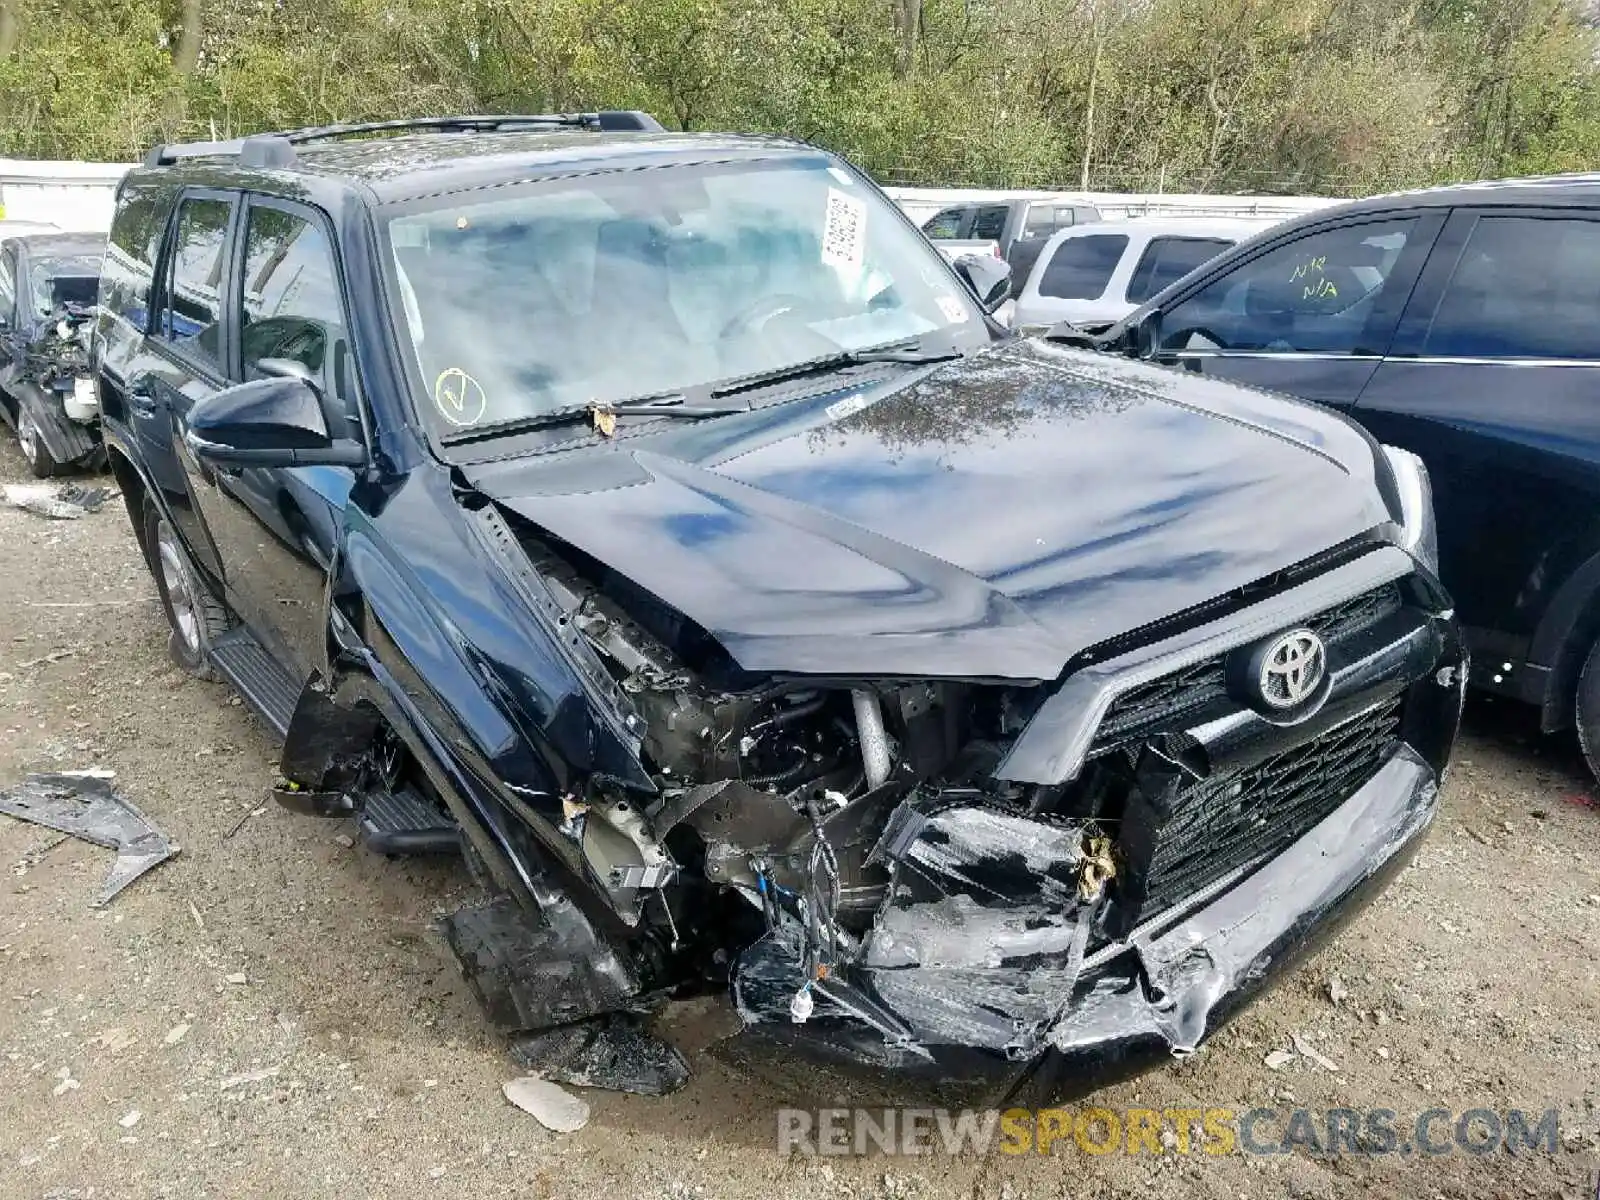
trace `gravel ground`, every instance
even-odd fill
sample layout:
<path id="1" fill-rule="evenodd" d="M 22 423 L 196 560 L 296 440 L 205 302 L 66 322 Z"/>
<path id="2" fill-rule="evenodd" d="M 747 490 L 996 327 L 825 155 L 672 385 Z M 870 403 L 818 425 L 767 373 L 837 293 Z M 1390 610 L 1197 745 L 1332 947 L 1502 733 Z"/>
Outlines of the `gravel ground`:
<path id="1" fill-rule="evenodd" d="M 796 1195 L 872 1197 L 1333 1196 L 1595 1196 L 1600 1138 L 1600 811 L 1569 740 L 1536 738 L 1523 711 L 1480 702 L 1473 707 L 1439 820 L 1415 865 L 1332 945 L 1190 1059 L 1097 1096 L 1107 1107 L 1383 1107 L 1408 1117 L 1433 1107 L 1560 1110 L 1559 1153 L 1418 1156 L 1228 1155 L 1000 1155 L 807 1159 L 776 1156 L 776 1086 L 711 1050 L 735 1022 L 720 998 L 673 1005 L 663 1020 L 696 1072 L 686 1090 L 662 1100 L 588 1092 L 595 1115 L 579 1134 L 551 1135 L 501 1098 L 512 1065 L 477 1013 L 432 922 L 465 893 L 449 864 L 385 860 L 349 843 L 352 825 L 292 816 L 267 799 L 275 753 L 269 737 L 225 687 L 192 680 L 168 662 L 161 611 L 119 505 L 75 523 L 0 508 L 0 731 L 0 786 L 33 771 L 101 765 L 184 849 L 102 910 L 90 909 L 109 854 L 0 817 L 0 1197 L 439 1195 L 709 1197 Z M 22 480 L 20 457 L 0 451 L 0 480 Z M 1312 1051 L 1275 1066 L 1296 1035 Z"/>

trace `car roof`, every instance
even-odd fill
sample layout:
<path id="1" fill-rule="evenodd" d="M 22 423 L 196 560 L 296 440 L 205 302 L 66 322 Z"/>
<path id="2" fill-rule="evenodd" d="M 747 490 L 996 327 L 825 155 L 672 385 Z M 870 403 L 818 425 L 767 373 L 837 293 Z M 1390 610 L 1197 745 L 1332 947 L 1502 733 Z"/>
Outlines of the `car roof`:
<path id="1" fill-rule="evenodd" d="M 104 253 L 108 239 L 105 234 L 48 232 L 8 237 L 0 228 L 0 240 L 22 246 L 31 257 L 54 257 Z"/>
<path id="2" fill-rule="evenodd" d="M 40 233 L 60 233 L 59 227 L 51 223 L 20 219 L 13 220 L 0 220 L 0 240 L 8 240 Z"/>
<path id="3" fill-rule="evenodd" d="M 1048 250 L 1071 238 L 1096 235 L 1123 234 L 1146 240 L 1156 237 L 1187 236 L 1198 238 L 1228 237 L 1242 239 L 1253 235 L 1272 225 L 1280 222 L 1282 218 L 1246 217 L 1222 217 L 1206 215 L 1187 216 L 1120 218 L 1071 226 L 1052 234 Z"/>
<path id="4" fill-rule="evenodd" d="M 753 135 L 594 131 L 578 129 L 510 129 L 493 131 L 436 132 L 315 142 L 295 146 L 292 166 L 248 167 L 235 165 L 225 154 L 187 158 L 132 173 L 139 177 L 165 177 L 190 165 L 207 174 L 222 166 L 240 185 L 278 192 L 316 178 L 338 186 L 359 186 L 382 204 L 558 176 L 787 155 L 826 153 L 799 141 Z"/>
<path id="5" fill-rule="evenodd" d="M 1473 205 L 1562 206 L 1584 207 L 1600 205 L 1600 173 L 1572 173 L 1467 182 L 1376 195 L 1344 204 L 1315 210 L 1298 220 L 1317 220 L 1372 211 L 1388 211 L 1400 208 L 1453 207 Z"/>

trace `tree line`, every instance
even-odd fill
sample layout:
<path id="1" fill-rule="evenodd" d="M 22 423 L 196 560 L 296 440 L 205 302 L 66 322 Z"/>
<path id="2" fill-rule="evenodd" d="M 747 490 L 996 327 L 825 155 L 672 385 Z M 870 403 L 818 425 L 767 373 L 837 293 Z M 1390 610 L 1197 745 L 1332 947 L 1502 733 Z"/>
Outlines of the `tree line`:
<path id="1" fill-rule="evenodd" d="M 1600 35 L 1592 0 L 0 0 L 0 155 L 133 161 L 156 141 L 226 137 L 272 128 L 445 113 L 644 108 L 675 129 L 780 132 L 846 153 L 886 183 L 1125 190 L 1298 192 L 1343 195 L 1456 179 L 1586 169 L 1600 162 Z"/>

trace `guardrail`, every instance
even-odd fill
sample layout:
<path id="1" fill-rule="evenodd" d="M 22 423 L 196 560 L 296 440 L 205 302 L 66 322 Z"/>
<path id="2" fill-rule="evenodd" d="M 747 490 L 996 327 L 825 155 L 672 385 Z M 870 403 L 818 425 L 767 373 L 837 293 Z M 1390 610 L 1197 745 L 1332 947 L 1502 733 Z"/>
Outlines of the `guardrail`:
<path id="1" fill-rule="evenodd" d="M 39 223 L 67 231 L 109 231 L 116 187 L 130 165 L 67 161 L 0 159 L 0 220 Z"/>
<path id="2" fill-rule="evenodd" d="M 1323 197 L 1155 193 L 1120 193 L 1065 190 L 1061 191 L 921 188 L 890 186 L 883 189 L 913 220 L 922 221 L 942 208 L 962 203 L 1021 200 L 1058 200 L 1092 204 L 1107 218 L 1150 216 L 1261 216 L 1285 219 L 1346 201 Z"/>

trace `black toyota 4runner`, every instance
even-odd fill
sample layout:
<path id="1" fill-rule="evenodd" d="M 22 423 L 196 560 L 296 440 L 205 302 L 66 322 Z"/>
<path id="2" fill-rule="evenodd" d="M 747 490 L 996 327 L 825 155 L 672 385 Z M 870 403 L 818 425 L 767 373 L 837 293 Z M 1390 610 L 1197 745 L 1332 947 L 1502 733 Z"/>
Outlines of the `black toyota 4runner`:
<path id="1" fill-rule="evenodd" d="M 984 311 L 1006 295 L 1003 263 L 947 263 L 867 178 L 823 149 L 775 138 L 667 134 L 638 113 L 470 118 L 311 130 L 157 149 L 120 186 L 96 344 L 108 452 L 186 667 L 231 681 L 283 740 L 278 798 L 302 813 L 354 817 L 380 852 L 459 851 L 483 892 L 445 924 L 469 981 L 530 1062 L 652 1091 L 682 1080 L 680 1059 L 604 1052 L 654 1000 L 695 987 L 729 987 L 746 1033 L 846 1066 L 1006 1094 L 1062 1095 L 1194 1047 L 1398 870 L 1428 828 L 1460 712 L 1464 658 L 1448 600 L 1436 583 L 1428 481 L 1417 462 L 1319 407 L 1143 364 L 1010 338 Z"/>

